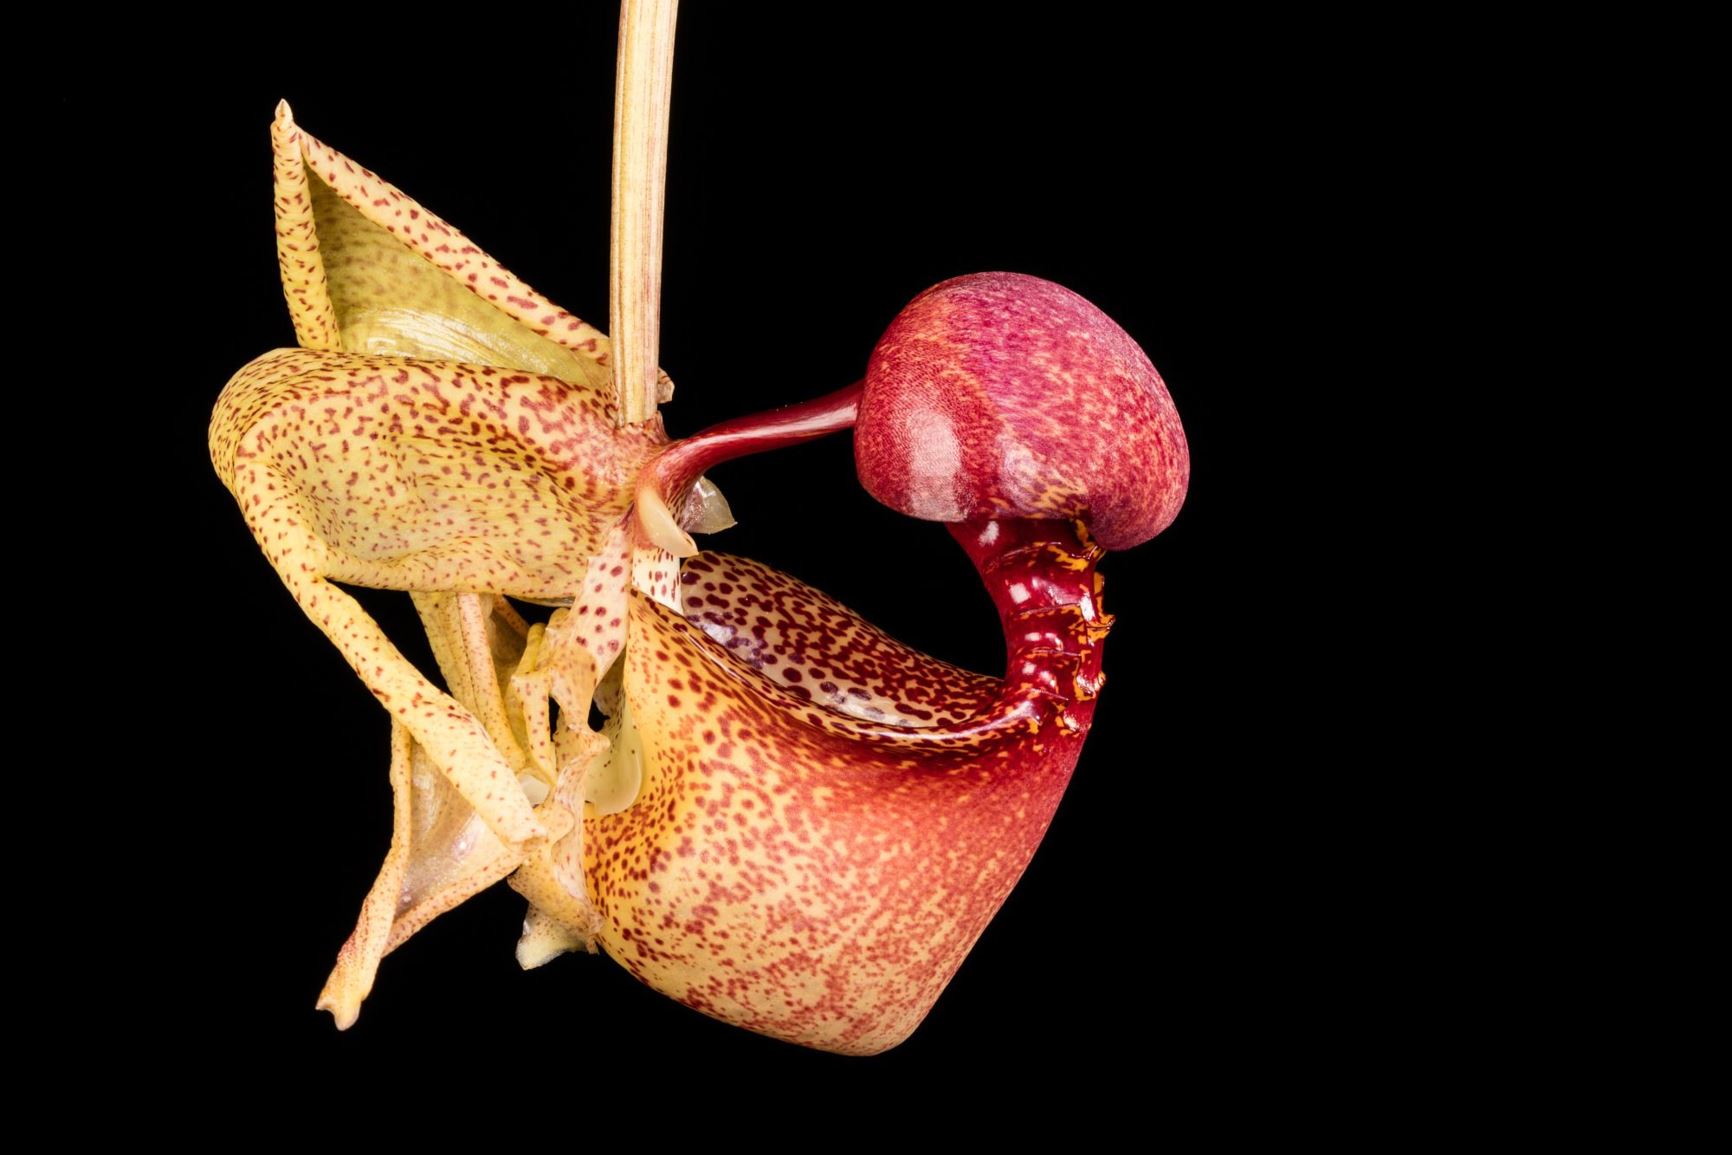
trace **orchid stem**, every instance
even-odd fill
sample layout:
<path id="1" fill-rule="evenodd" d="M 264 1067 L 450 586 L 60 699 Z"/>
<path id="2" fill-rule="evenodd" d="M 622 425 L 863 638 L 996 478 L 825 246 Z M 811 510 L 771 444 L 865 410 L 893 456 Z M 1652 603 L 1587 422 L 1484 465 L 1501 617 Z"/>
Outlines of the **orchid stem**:
<path id="1" fill-rule="evenodd" d="M 635 424 L 654 418 L 658 399 L 659 314 L 666 162 L 677 0 L 622 0 L 616 85 L 612 187 L 610 312 L 611 360 L 619 424 Z"/>

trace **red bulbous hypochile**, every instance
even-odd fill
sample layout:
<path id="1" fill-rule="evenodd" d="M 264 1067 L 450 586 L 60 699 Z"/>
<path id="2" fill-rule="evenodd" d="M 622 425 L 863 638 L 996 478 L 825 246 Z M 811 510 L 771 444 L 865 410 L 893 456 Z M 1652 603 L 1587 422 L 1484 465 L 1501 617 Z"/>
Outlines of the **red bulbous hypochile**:
<path id="1" fill-rule="evenodd" d="M 1190 480 L 1188 449 L 1177 411 L 1160 375 L 1138 344 L 1100 309 L 1061 285 L 1023 274 L 990 272 L 948 280 L 920 294 L 893 320 L 870 356 L 855 433 L 855 455 L 860 481 L 877 500 L 912 517 L 948 522 L 1019 517 L 1081 519 L 1104 549 L 1126 549 L 1154 537 L 1174 520 Z"/>

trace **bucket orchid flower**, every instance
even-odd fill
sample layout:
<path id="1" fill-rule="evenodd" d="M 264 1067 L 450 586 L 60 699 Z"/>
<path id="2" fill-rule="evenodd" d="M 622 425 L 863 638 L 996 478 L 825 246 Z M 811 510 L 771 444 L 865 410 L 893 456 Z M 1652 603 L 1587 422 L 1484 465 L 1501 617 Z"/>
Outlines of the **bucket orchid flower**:
<path id="1" fill-rule="evenodd" d="M 210 456 L 264 553 L 309 618 L 336 645 L 391 719 L 394 823 L 390 850 L 318 1003 L 344 1028 L 355 1020 L 384 956 L 436 916 L 502 879 L 529 901 L 517 959 L 532 968 L 566 951 L 603 950 L 646 984 L 707 1014 L 761 1033 L 841 1053 L 873 1053 L 898 1044 L 919 1024 L 1020 876 L 1049 824 L 1090 726 L 1107 628 L 1096 564 L 1103 552 L 1148 540 L 1174 519 L 1189 481 L 1185 437 L 1165 387 L 1136 342 L 1080 296 L 1036 278 L 995 272 L 943 282 L 909 304 L 880 341 L 859 383 L 829 396 L 670 442 L 658 416 L 622 424 L 606 335 L 542 298 L 429 210 L 302 130 L 283 105 L 272 127 L 278 260 L 299 347 L 267 353 L 237 372 L 216 403 Z M 756 562 L 698 551 L 690 533 L 725 529 L 732 516 L 705 472 L 721 461 L 852 427 L 861 481 L 875 497 L 911 516 L 948 522 L 1000 610 L 1008 656 L 1002 680 L 963 671 L 901 645 L 822 593 Z M 441 690 L 409 663 L 341 584 L 410 591 L 446 684 Z M 546 624 L 525 622 L 509 599 L 557 606 Z"/>

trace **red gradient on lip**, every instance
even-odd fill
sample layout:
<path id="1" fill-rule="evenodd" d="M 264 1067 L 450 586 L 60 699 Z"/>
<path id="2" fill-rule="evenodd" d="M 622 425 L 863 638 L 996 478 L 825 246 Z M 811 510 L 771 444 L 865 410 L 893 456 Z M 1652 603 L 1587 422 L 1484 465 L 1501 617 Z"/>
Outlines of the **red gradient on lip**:
<path id="1" fill-rule="evenodd" d="M 1021 274 L 993 272 L 954 278 L 923 292 L 893 320 L 870 356 L 855 434 L 855 454 L 860 480 L 876 499 L 912 517 L 949 522 L 1006 517 L 1081 519 L 1105 549 L 1126 549 L 1153 537 L 1174 521 L 1190 480 L 1188 450 L 1177 411 L 1153 363 L 1125 331 L 1086 299 L 1052 282 Z"/>
<path id="2" fill-rule="evenodd" d="M 645 752 L 643 787 L 633 806 L 585 821 L 585 870 L 607 951 L 644 983 L 704 1013 L 773 1037 L 843 1053 L 879 1053 L 906 1038 L 930 1009 L 1037 850 L 1071 775 L 1092 717 L 1106 619 L 1094 567 L 1102 551 L 1078 538 L 1071 523 L 1018 521 L 953 526 L 1001 613 L 1009 670 L 1002 682 L 967 673 L 900 645 L 816 590 L 756 563 L 708 553 L 687 561 L 681 580 L 684 616 L 634 593 L 623 687 Z"/>

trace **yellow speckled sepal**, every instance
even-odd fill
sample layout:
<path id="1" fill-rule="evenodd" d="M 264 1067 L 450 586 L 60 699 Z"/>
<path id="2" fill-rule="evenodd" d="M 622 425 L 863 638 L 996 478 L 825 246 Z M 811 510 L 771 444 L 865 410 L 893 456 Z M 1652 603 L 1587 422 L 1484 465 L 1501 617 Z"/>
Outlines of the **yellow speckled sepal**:
<path id="1" fill-rule="evenodd" d="M 389 183 L 300 129 L 285 101 L 279 105 L 272 130 L 279 267 L 298 341 L 306 348 L 434 359 L 525 370 L 608 391 L 608 337 L 546 299 L 451 226 Z M 671 397 L 672 384 L 663 373 L 658 389 Z"/>

